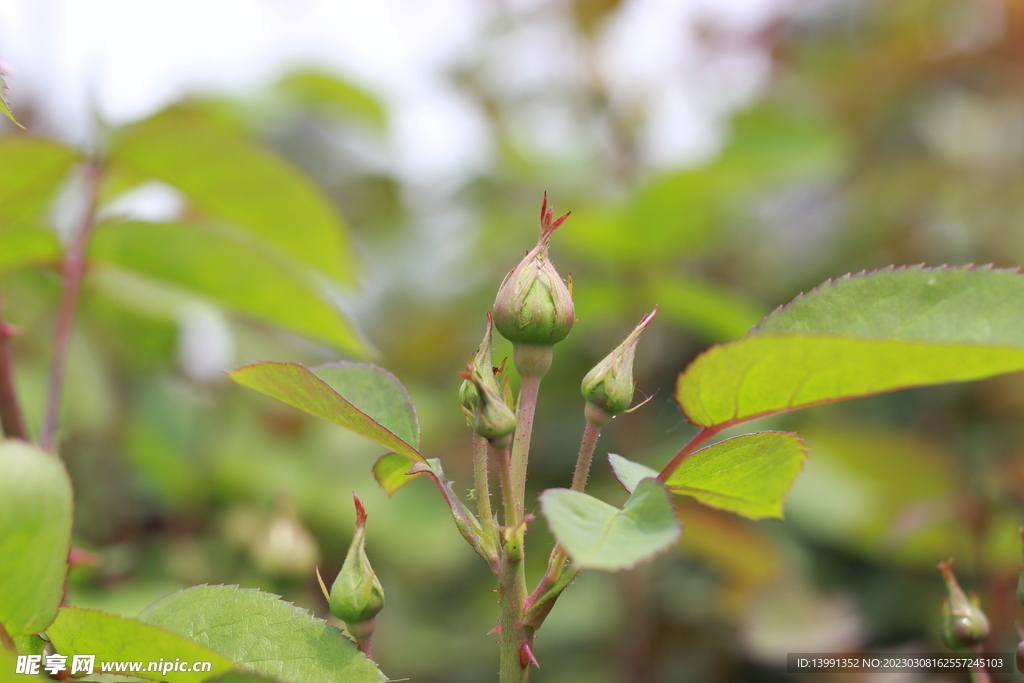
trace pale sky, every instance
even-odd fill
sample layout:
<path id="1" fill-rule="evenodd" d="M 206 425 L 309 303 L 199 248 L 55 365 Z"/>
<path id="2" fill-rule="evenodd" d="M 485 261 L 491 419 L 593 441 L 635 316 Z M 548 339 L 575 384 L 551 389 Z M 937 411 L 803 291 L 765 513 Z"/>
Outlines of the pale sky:
<path id="1" fill-rule="evenodd" d="M 124 123 L 147 116 L 188 93 L 210 91 L 253 94 L 295 66 L 314 64 L 332 69 L 381 96 L 391 107 L 390 141 L 397 173 L 411 180 L 417 177 L 459 176 L 488 163 L 490 139 L 486 118 L 447 81 L 446 70 L 470 56 L 482 34 L 491 35 L 499 11 L 546 17 L 559 14 L 559 3 L 546 0 L 119 0 L 0 0 L 0 59 L 4 64 L 13 105 L 31 99 L 40 106 L 45 132 L 77 143 L 86 138 L 93 106 L 112 124 Z M 642 141 L 648 162 L 654 166 L 676 166 L 711 153 L 719 141 L 721 115 L 754 96 L 767 75 L 768 58 L 754 49 L 740 49 L 709 64 L 691 35 L 693 18 L 708 17 L 740 31 L 753 31 L 793 4 L 793 0 L 626 0 L 599 37 L 599 60 L 607 75 L 612 96 L 627 106 L 635 100 L 649 113 Z M 488 46 L 495 82 L 504 90 L 554 88 L 584 68 L 570 44 L 571 32 L 565 20 L 527 22 Z M 538 125 L 558 137 L 558 112 L 541 113 Z"/>

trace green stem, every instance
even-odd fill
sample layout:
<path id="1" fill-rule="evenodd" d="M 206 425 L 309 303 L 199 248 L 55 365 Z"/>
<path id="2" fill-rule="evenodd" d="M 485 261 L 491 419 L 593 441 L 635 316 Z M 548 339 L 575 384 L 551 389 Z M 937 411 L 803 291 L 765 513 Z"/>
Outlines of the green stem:
<path id="1" fill-rule="evenodd" d="M 571 487 L 575 491 L 582 492 L 585 487 L 589 474 L 594 451 L 600 435 L 601 425 L 588 419 L 583 435 Z"/>
<path id="2" fill-rule="evenodd" d="M 500 591 L 501 595 L 501 618 L 500 683 L 527 683 L 529 675 L 529 665 L 523 666 L 522 649 L 525 644 L 528 648 L 534 630 L 524 626 L 526 591 L 525 567 L 522 559 L 511 559 L 507 552 L 502 564 Z"/>
<path id="3" fill-rule="evenodd" d="M 511 481 L 516 504 L 515 515 L 506 516 L 506 525 L 516 526 L 524 514 L 525 487 L 528 461 L 536 403 L 541 380 L 550 366 L 552 358 L 552 348 L 548 346 L 539 346 L 518 344 L 513 347 L 513 359 L 515 366 L 521 377 L 521 384 L 516 416 L 517 420 L 511 455 Z"/>
<path id="4" fill-rule="evenodd" d="M 972 683 L 992 683 L 991 677 L 985 668 L 981 668 L 969 667 L 969 673 L 970 679 Z M 960 652 L 974 656 L 982 657 L 982 645 L 979 644 L 978 646 L 959 650 Z"/>
<path id="5" fill-rule="evenodd" d="M 481 524 L 485 532 L 497 542 L 497 534 L 491 504 L 489 485 L 488 456 L 488 444 L 486 439 L 474 433 L 473 438 L 473 450 L 474 482 L 476 490 L 478 510 Z"/>
<path id="6" fill-rule="evenodd" d="M 501 447 L 495 446 L 494 451 L 497 462 L 499 477 L 499 482 L 502 493 L 504 511 L 503 520 L 506 527 L 512 527 L 519 523 L 513 519 L 514 512 L 518 507 L 514 493 L 512 479 L 509 446 Z"/>

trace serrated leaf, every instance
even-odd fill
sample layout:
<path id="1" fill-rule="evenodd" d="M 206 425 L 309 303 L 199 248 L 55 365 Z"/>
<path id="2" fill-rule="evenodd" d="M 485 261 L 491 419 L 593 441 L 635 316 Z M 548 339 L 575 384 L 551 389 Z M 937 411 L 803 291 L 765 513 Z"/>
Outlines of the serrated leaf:
<path id="1" fill-rule="evenodd" d="M 372 468 L 375 480 L 389 496 L 409 482 L 426 473 L 422 471 L 409 474 L 410 464 L 408 459 L 395 453 L 391 453 L 383 456 L 376 461 Z"/>
<path id="2" fill-rule="evenodd" d="M 0 622 L 11 636 L 34 634 L 44 630 L 54 619 L 64 594 L 72 519 L 72 489 L 67 473 L 56 457 L 22 441 L 0 441 Z"/>
<path id="3" fill-rule="evenodd" d="M 353 282 L 353 272 L 344 223 L 328 199 L 301 173 L 275 154 L 228 129 L 217 125 L 195 111 L 176 106 L 130 127 L 113 146 L 109 158 L 113 165 L 126 165 L 147 176 L 161 180 L 178 188 L 204 213 L 229 222 L 279 249 L 289 257 L 341 281 Z"/>
<path id="4" fill-rule="evenodd" d="M 615 571 L 629 568 L 656 555 L 675 543 L 681 530 L 665 485 L 652 477 L 641 480 L 621 510 L 584 493 L 566 489 L 550 489 L 542 493 L 540 498 L 542 511 L 555 537 L 563 546 L 576 568 Z"/>
<path id="5" fill-rule="evenodd" d="M 104 662 L 142 662 L 142 671 L 132 673 L 140 677 L 176 683 L 197 683 L 231 669 L 232 663 L 229 658 L 191 640 L 142 621 L 89 609 L 64 606 L 46 633 L 57 651 L 63 655 L 96 655 L 96 672 L 111 669 L 104 666 Z M 210 669 L 205 672 L 149 670 L 150 663 L 173 662 L 179 658 L 191 666 L 201 662 L 210 662 Z"/>
<path id="6" fill-rule="evenodd" d="M 381 445 L 413 462 L 427 463 L 414 446 L 408 443 L 364 412 L 307 367 L 296 363 L 261 362 L 239 368 L 227 374 L 236 382 L 315 416 L 351 430 Z"/>
<path id="7" fill-rule="evenodd" d="M 727 439 L 693 453 L 667 474 L 665 482 L 670 491 L 692 497 L 706 505 L 757 519 L 769 517 L 783 518 L 783 498 L 799 472 L 806 457 L 806 446 L 796 434 L 783 432 L 760 432 Z"/>
<path id="8" fill-rule="evenodd" d="M 0 274 L 30 266 L 58 262 L 62 254 L 56 235 L 51 231 L 25 224 L 21 224 L 0 229 Z"/>
<path id="9" fill-rule="evenodd" d="M 80 157 L 76 151 L 53 142 L 26 136 L 0 137 L 0 231 L 32 220 L 40 215 L 72 165 Z"/>
<path id="10" fill-rule="evenodd" d="M 15 117 L 11 111 L 6 100 L 6 92 L 7 88 L 3 78 L 2 72 L 0 75 L 0 111 L 8 117 L 15 125 L 24 130 L 25 128 Z"/>
<path id="11" fill-rule="evenodd" d="M 227 306 L 236 311 L 355 353 L 363 353 L 365 348 L 337 308 L 330 303 L 323 292 L 311 279 L 269 254 L 227 231 L 220 231 L 185 223 L 155 223 L 129 222 L 103 226 L 94 233 L 89 246 L 89 258 L 97 262 L 114 265 L 187 290 Z"/>
<path id="12" fill-rule="evenodd" d="M 145 610 L 139 618 L 225 655 L 241 668 L 288 683 L 378 683 L 388 680 L 364 654 L 336 628 L 272 594 L 233 586 L 196 586 L 167 596 Z"/>
<path id="13" fill-rule="evenodd" d="M 676 400 L 694 425 L 718 427 L 773 413 L 916 386 L 980 379 L 1024 369 L 1024 319 L 1018 314 L 1024 304 L 1024 277 L 1014 271 L 969 268 L 949 269 L 908 268 L 876 272 L 831 282 L 771 314 L 756 330 L 741 340 L 713 347 L 695 360 L 677 380 Z"/>

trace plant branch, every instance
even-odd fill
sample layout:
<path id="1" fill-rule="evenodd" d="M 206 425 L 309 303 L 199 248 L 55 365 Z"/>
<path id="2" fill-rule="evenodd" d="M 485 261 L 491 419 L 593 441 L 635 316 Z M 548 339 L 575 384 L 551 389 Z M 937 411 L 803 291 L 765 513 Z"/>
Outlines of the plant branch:
<path id="1" fill-rule="evenodd" d="M 681 463 L 701 446 L 705 442 L 727 427 L 732 425 L 732 423 L 724 423 L 709 427 L 705 427 L 692 438 L 673 458 L 658 475 L 658 480 L 665 482 L 670 475 Z"/>
<path id="2" fill-rule="evenodd" d="M 503 557 L 500 578 L 501 614 L 500 618 L 501 634 L 500 667 L 500 683 L 526 683 L 529 676 L 529 661 L 524 661 L 524 646 L 528 653 L 534 630 L 524 625 L 526 589 L 525 567 L 521 555 L 522 531 L 525 525 L 520 525 L 517 540 L 511 540 L 507 529 L 506 551 Z M 509 543 L 518 543 L 518 555 L 514 552 L 509 552 Z M 512 529 L 512 536 L 516 536 L 516 531 Z"/>
<path id="3" fill-rule="evenodd" d="M 3 316 L 4 301 L 0 298 L 0 426 L 4 435 L 9 438 L 29 440 L 28 432 L 17 395 L 14 374 L 13 358 L 10 347 L 10 340 L 14 333 L 13 329 L 5 320 Z"/>
<path id="4" fill-rule="evenodd" d="M 499 476 L 499 482 L 502 493 L 503 506 L 504 510 L 503 521 L 506 526 L 513 526 L 517 523 L 512 518 L 518 508 L 513 489 L 509 446 L 500 447 L 493 447 Z"/>
<path id="5" fill-rule="evenodd" d="M 588 478 L 593 456 L 600 433 L 601 427 L 593 422 L 588 420 L 583 434 L 571 488 L 572 490 L 582 492 L 585 487 Z"/>
<path id="6" fill-rule="evenodd" d="M 541 377 L 523 376 L 517 408 L 517 422 L 510 460 L 512 493 L 515 501 L 515 509 L 510 516 L 506 510 L 506 525 L 515 526 L 521 520 L 525 510 L 525 485 L 534 416 Z"/>
<path id="7" fill-rule="evenodd" d="M 86 248 L 95 224 L 96 212 L 104 167 L 101 160 L 94 158 L 87 163 L 86 177 L 87 207 L 77 231 L 66 253 L 63 266 L 64 283 L 57 318 L 53 360 L 50 373 L 46 409 L 40 444 L 45 450 L 55 450 L 56 433 L 66 359 L 78 301 L 81 282 L 86 268 Z"/>
<path id="8" fill-rule="evenodd" d="M 481 524 L 485 532 L 497 542 L 496 529 L 491 504 L 489 485 L 488 456 L 488 444 L 486 439 L 474 432 L 472 445 L 473 449 L 474 483 L 476 491 L 478 510 Z"/>

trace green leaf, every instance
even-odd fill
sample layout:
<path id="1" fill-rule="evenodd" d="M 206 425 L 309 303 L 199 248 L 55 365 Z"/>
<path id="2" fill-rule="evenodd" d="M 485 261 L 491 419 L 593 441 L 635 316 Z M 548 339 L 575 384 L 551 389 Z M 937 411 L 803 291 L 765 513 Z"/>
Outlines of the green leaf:
<path id="1" fill-rule="evenodd" d="M 205 683 L 285 683 L 279 679 L 271 678 L 247 672 L 233 671 L 223 675 L 213 678 L 209 678 Z"/>
<path id="2" fill-rule="evenodd" d="M 640 481 L 645 478 L 657 478 L 659 472 L 646 466 L 627 459 L 619 455 L 610 453 L 608 457 L 615 476 L 625 489 L 631 493 L 633 492 Z"/>
<path id="3" fill-rule="evenodd" d="M 227 374 L 236 382 L 320 418 L 347 428 L 381 445 L 413 462 L 427 463 L 421 454 L 411 445 L 344 397 L 327 382 L 305 366 L 295 363 L 261 362 L 239 368 Z"/>
<path id="4" fill-rule="evenodd" d="M 714 347 L 700 356 L 678 377 L 676 398 L 687 417 L 696 425 L 716 428 L 773 413 L 916 386 L 979 379 L 1024 369 L 1024 319 L 1018 314 L 1024 304 L 1024 277 L 1013 271 L 971 268 L 931 269 L 917 267 L 883 271 L 833 281 L 770 315 L 747 338 Z"/>
<path id="5" fill-rule="evenodd" d="M 121 267 L 199 294 L 239 312 L 355 353 L 365 352 L 364 346 L 338 310 L 312 280 L 271 255 L 229 232 L 183 223 L 153 223 L 130 222 L 103 226 L 95 232 L 88 247 L 91 260 Z"/>
<path id="6" fill-rule="evenodd" d="M 48 263 L 57 263 L 61 255 L 60 245 L 54 232 L 25 224 L 0 229 L 0 274 L 30 266 Z"/>
<path id="7" fill-rule="evenodd" d="M 40 215 L 72 165 L 80 156 L 73 150 L 53 142 L 25 136 L 0 137 L 0 230 L 32 220 Z"/>
<path id="8" fill-rule="evenodd" d="M 800 470 L 806 457 L 806 446 L 796 434 L 783 432 L 758 432 L 728 439 L 693 453 L 668 474 L 665 482 L 671 492 L 691 496 L 706 505 L 736 513 L 755 519 L 768 517 L 783 518 L 783 499 Z"/>
<path id="9" fill-rule="evenodd" d="M 375 683 L 386 681 L 386 677 L 336 628 L 272 594 L 233 586 L 196 586 L 167 596 L 145 610 L 140 619 L 197 642 L 228 657 L 240 668 L 276 678 L 285 683 Z"/>
<path id="10" fill-rule="evenodd" d="M 414 479 L 424 474 L 423 471 L 407 474 L 410 468 L 410 463 L 408 459 L 395 453 L 389 453 L 378 459 L 373 466 L 374 477 L 383 490 L 390 496 L 396 491 Z"/>
<path id="11" fill-rule="evenodd" d="M 342 361 L 315 366 L 310 370 L 363 412 L 407 443 L 418 449 L 420 438 L 419 424 L 415 408 L 406 389 L 392 373 L 375 365 Z"/>
<path id="12" fill-rule="evenodd" d="M 681 530 L 665 485 L 653 478 L 645 478 L 638 483 L 634 491 L 621 510 L 581 492 L 564 489 L 550 489 L 540 494 L 541 508 L 557 540 L 562 544 L 576 568 L 615 571 L 630 568 L 664 550 L 676 542 Z"/>
<path id="13" fill-rule="evenodd" d="M 72 519 L 72 489 L 67 473 L 56 457 L 22 441 L 0 441 L 0 622 L 11 636 L 33 634 L 43 631 L 54 619 L 64 594 Z"/>
<path id="14" fill-rule="evenodd" d="M 277 86 L 285 95 L 306 105 L 318 107 L 347 118 L 353 116 L 366 120 L 378 128 L 383 128 L 386 122 L 384 108 L 378 99 L 364 90 L 327 72 L 315 70 L 303 70 L 285 76 Z"/>
<path id="15" fill-rule="evenodd" d="M 142 669 L 137 676 L 175 683 L 188 683 L 199 682 L 231 669 L 232 663 L 229 658 L 193 641 L 141 621 L 90 609 L 64 607 L 46 633 L 60 654 L 71 656 L 77 654 L 96 655 L 96 671 L 107 670 L 104 662 L 142 662 Z M 210 662 L 210 669 L 206 672 L 149 670 L 150 663 L 173 662 L 178 658 L 193 665 L 200 662 Z"/>
<path id="16" fill-rule="evenodd" d="M 174 107 L 129 128 L 112 148 L 109 159 L 113 165 L 124 164 L 147 176 L 162 180 L 178 188 L 202 211 L 244 230 L 279 249 L 289 257 L 341 281 L 353 282 L 353 272 L 344 223 L 328 199 L 301 173 L 270 151 L 186 108 Z"/>

